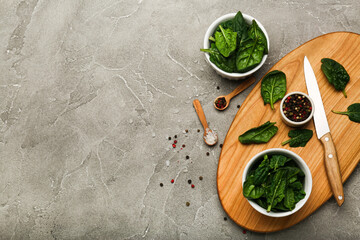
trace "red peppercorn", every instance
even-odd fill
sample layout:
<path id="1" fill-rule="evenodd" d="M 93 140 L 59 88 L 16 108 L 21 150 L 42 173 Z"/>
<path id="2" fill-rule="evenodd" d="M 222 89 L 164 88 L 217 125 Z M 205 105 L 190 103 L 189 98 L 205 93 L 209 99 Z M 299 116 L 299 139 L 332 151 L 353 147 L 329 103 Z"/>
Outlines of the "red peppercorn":
<path id="1" fill-rule="evenodd" d="M 193 184 L 190 186 L 193 188 L 196 186 Z"/>
<path id="2" fill-rule="evenodd" d="M 177 140 L 174 140 L 174 144 L 178 143 L 177 142 Z"/>
<path id="3" fill-rule="evenodd" d="M 176 148 L 176 145 L 174 144 L 171 145 L 173 146 L 171 147 Z"/>
<path id="4" fill-rule="evenodd" d="M 174 179 L 173 180 L 172 178 L 171 183 L 174 183 Z"/>
<path id="5" fill-rule="evenodd" d="M 183 144 L 182 146 L 184 149 L 185 145 L 185 144 Z"/>
<path id="6" fill-rule="evenodd" d="M 243 233 L 244 234 L 246 234 L 246 230 L 244 228 Z"/>

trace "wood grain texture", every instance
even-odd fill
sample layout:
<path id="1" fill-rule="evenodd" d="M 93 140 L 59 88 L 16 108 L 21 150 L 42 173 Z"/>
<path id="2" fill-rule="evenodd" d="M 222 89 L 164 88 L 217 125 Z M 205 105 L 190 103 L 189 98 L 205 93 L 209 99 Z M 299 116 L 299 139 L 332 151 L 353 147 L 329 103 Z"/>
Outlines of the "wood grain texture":
<path id="1" fill-rule="evenodd" d="M 260 93 L 260 80 L 247 98 L 236 115 L 227 133 L 220 156 L 217 175 L 217 184 L 219 199 L 224 209 L 231 219 L 241 226 L 252 231 L 261 232 L 273 232 L 287 228 L 299 222 L 311 214 L 329 199 L 332 195 L 325 169 L 324 160 L 324 148 L 316 136 L 313 121 L 305 127 L 314 131 L 314 136 L 304 148 L 291 148 L 287 145 L 281 147 L 281 142 L 288 139 L 287 135 L 291 128 L 285 125 L 281 120 L 279 111 L 280 101 L 275 104 L 275 110 L 271 110 L 269 105 L 264 105 Z M 307 93 L 304 76 L 303 65 L 304 56 L 307 56 L 314 70 L 320 90 L 334 143 L 336 147 L 343 183 L 348 178 L 360 160 L 360 124 L 336 114 L 331 113 L 331 109 L 345 109 L 351 104 L 360 101 L 360 34 L 345 32 L 336 32 L 323 35 L 307 42 L 288 54 L 272 67 L 269 71 L 280 70 L 286 74 L 287 80 L 287 93 L 294 91 L 301 91 Z M 247 163 L 254 155 L 266 149 L 275 147 L 288 149 L 300 155 L 310 168 L 313 179 L 313 185 L 312 192 L 308 201 L 300 210 L 291 216 L 280 218 L 273 218 L 262 215 L 253 209 L 242 194 L 242 174 Z M 341 91 L 336 91 L 327 81 L 321 70 L 321 59 L 326 57 L 334 59 L 342 64 L 350 75 L 350 81 L 346 88 L 349 97 L 345 99 Z M 278 133 L 267 144 L 249 145 L 242 145 L 238 140 L 238 136 L 247 130 L 265 123 L 267 121 L 276 122 L 279 129 Z"/>

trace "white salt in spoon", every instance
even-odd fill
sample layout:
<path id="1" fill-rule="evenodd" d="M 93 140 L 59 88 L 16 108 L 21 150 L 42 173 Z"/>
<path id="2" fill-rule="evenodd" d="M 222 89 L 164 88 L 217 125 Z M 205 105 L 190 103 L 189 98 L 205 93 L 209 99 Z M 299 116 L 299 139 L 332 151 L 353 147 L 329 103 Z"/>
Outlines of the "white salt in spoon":
<path id="1" fill-rule="evenodd" d="M 207 122 L 204 112 L 200 103 L 198 99 L 196 99 L 193 101 L 193 105 L 195 109 L 201 123 L 204 129 L 204 140 L 207 145 L 212 146 L 216 144 L 218 140 L 218 138 L 217 134 L 210 129 Z"/>

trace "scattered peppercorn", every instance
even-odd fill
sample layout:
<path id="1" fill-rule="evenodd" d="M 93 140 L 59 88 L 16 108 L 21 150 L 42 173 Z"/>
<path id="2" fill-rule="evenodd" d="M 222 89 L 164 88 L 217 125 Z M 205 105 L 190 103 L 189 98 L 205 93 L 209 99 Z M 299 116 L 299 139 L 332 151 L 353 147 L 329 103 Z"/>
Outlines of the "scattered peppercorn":
<path id="1" fill-rule="evenodd" d="M 160 187 L 163 187 L 163 183 L 160 183 Z"/>
<path id="2" fill-rule="evenodd" d="M 188 129 L 186 129 L 185 132 L 188 133 Z"/>
<path id="3" fill-rule="evenodd" d="M 191 188 L 195 188 L 195 185 L 193 184 L 192 183 Z"/>
<path id="4" fill-rule="evenodd" d="M 240 105 L 237 105 L 237 108 L 240 108 Z"/>
<path id="5" fill-rule="evenodd" d="M 221 149 L 223 146 L 223 144 L 222 144 L 219 145 Z"/>
<path id="6" fill-rule="evenodd" d="M 187 155 L 186 158 L 187 159 L 191 158 Z"/>
<path id="7" fill-rule="evenodd" d="M 215 102 L 215 106 L 220 109 L 223 109 L 226 105 L 227 103 L 225 98 L 223 97 L 219 98 L 217 98 Z"/>
<path id="8" fill-rule="evenodd" d="M 189 178 L 188 183 L 188 184 L 192 184 L 190 183 L 192 182 Z"/>
<path id="9" fill-rule="evenodd" d="M 227 221 L 227 217 L 224 217 L 224 221 Z"/>
<path id="10" fill-rule="evenodd" d="M 185 145 L 185 144 L 183 144 L 182 146 L 184 149 Z"/>
<path id="11" fill-rule="evenodd" d="M 168 140 L 171 140 L 171 137 L 168 137 Z"/>
<path id="12" fill-rule="evenodd" d="M 200 132 L 200 129 L 198 129 L 197 132 Z"/>
<path id="13" fill-rule="evenodd" d="M 174 138 L 177 138 L 177 135 L 175 135 Z"/>
<path id="14" fill-rule="evenodd" d="M 174 140 L 174 144 L 178 143 L 177 142 L 177 140 Z"/>
<path id="15" fill-rule="evenodd" d="M 173 180 L 172 178 L 171 183 L 174 183 L 174 179 Z"/>
<path id="16" fill-rule="evenodd" d="M 199 180 L 203 180 L 203 177 L 201 176 L 200 175 Z"/>
<path id="17" fill-rule="evenodd" d="M 284 114 L 289 120 L 297 122 L 300 122 L 305 120 L 310 116 L 312 109 L 310 101 L 306 96 L 299 94 L 293 94 L 289 96 L 288 96 L 284 102 L 283 104 L 283 108 L 282 109 Z"/>
<path id="18" fill-rule="evenodd" d="M 217 87 L 218 91 L 220 88 L 218 85 Z"/>
<path id="19" fill-rule="evenodd" d="M 173 146 L 171 147 L 176 148 L 176 145 L 174 144 L 171 145 Z"/>
<path id="20" fill-rule="evenodd" d="M 186 202 L 186 206 L 190 206 L 190 202 Z"/>
<path id="21" fill-rule="evenodd" d="M 246 230 L 244 228 L 243 233 L 244 234 L 246 234 Z"/>
<path id="22" fill-rule="evenodd" d="M 208 152 L 206 152 L 206 155 L 209 156 L 211 154 Z"/>

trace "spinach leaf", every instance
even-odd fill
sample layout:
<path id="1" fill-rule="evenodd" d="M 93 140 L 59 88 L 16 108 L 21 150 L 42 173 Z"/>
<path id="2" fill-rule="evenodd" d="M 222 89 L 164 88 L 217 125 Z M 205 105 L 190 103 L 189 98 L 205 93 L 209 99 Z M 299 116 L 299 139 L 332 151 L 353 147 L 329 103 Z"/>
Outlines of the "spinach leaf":
<path id="1" fill-rule="evenodd" d="M 248 35 L 258 43 L 256 44 L 262 45 L 264 48 L 264 54 L 267 54 L 268 52 L 267 40 L 265 35 L 262 31 L 260 27 L 258 25 L 254 19 L 252 22 L 252 24 L 249 30 Z"/>
<path id="2" fill-rule="evenodd" d="M 212 43 L 210 49 L 199 49 L 204 52 L 208 52 L 210 56 L 210 61 L 216 65 L 218 67 L 223 70 L 227 72 L 234 72 L 235 66 L 235 55 L 228 58 L 225 58 L 219 51 L 216 47 L 214 43 Z"/>
<path id="3" fill-rule="evenodd" d="M 269 160 L 267 154 L 266 156 L 265 154 L 264 159 L 255 171 L 254 176 L 254 184 L 258 185 L 266 181 L 270 168 Z"/>
<path id="4" fill-rule="evenodd" d="M 284 201 L 284 200 L 280 202 L 273 208 L 272 207 L 272 211 L 277 212 L 282 212 L 289 211 L 289 210 L 286 206 L 285 208 Z"/>
<path id="5" fill-rule="evenodd" d="M 287 170 L 279 170 L 278 172 L 277 170 L 272 180 L 272 183 L 267 192 L 267 202 L 268 206 L 267 208 L 267 212 L 270 212 L 273 207 L 275 207 L 278 202 L 283 201 L 281 200 L 285 197 L 286 181 L 286 176 Z"/>
<path id="6" fill-rule="evenodd" d="M 290 184 L 289 183 L 289 187 L 295 190 L 302 190 L 303 188 L 303 186 L 301 182 L 300 181 L 296 181 L 294 182 Z"/>
<path id="7" fill-rule="evenodd" d="M 323 58 L 321 61 L 322 63 L 321 68 L 322 70 L 331 85 L 332 84 L 335 88 L 336 90 L 341 91 L 342 91 L 346 99 L 347 95 L 345 91 L 345 88 L 350 79 L 350 77 L 344 67 L 339 63 L 332 59 L 327 58 Z"/>
<path id="8" fill-rule="evenodd" d="M 248 25 L 243 17 L 242 13 L 239 11 L 234 18 L 232 23 L 233 31 L 236 32 L 237 32 L 237 44 L 241 44 L 249 37 L 248 34 L 249 25 Z"/>
<path id="9" fill-rule="evenodd" d="M 305 194 L 304 190 L 300 189 L 302 190 L 294 190 L 294 196 L 296 204 L 298 202 L 305 197 L 306 193 Z"/>
<path id="10" fill-rule="evenodd" d="M 264 34 L 257 24 L 254 19 L 250 28 L 246 34 L 242 34 L 242 36 L 237 54 L 236 62 L 237 72 L 246 72 L 256 67 L 262 60 L 264 54 L 267 54 L 268 51 L 267 46 L 267 42 L 266 38 Z"/>
<path id="11" fill-rule="evenodd" d="M 216 29 L 216 31 L 221 32 L 220 25 L 225 29 L 232 29 L 230 30 L 234 31 L 233 23 L 233 19 L 229 19 L 231 20 L 228 20 L 224 22 L 221 23 Z"/>
<path id="12" fill-rule="evenodd" d="M 281 71 L 275 70 L 273 71 L 268 73 L 263 79 L 261 83 L 261 95 L 264 101 L 264 105 L 265 105 L 270 102 L 271 109 L 274 109 L 274 103 L 284 97 L 286 92 L 286 74 Z"/>
<path id="13" fill-rule="evenodd" d="M 285 193 L 284 202 L 284 206 L 290 210 L 293 210 L 295 207 L 295 198 L 293 189 L 289 188 L 287 188 Z"/>
<path id="14" fill-rule="evenodd" d="M 267 208 L 266 199 L 262 198 L 260 198 L 256 200 L 256 203 L 260 206 L 265 209 Z"/>
<path id="15" fill-rule="evenodd" d="M 244 183 L 243 194 L 244 196 L 249 199 L 257 199 L 261 197 L 262 197 L 265 192 L 265 189 L 261 186 L 256 186 L 248 182 L 246 182 Z"/>
<path id="16" fill-rule="evenodd" d="M 275 170 L 280 167 L 284 165 L 288 159 L 286 156 L 282 155 L 272 155 L 270 159 L 270 168 Z"/>
<path id="17" fill-rule="evenodd" d="M 221 31 L 220 32 L 216 31 L 215 34 L 215 43 L 217 48 L 221 54 L 225 57 L 229 57 L 231 53 L 232 53 L 235 51 L 236 47 L 237 37 L 237 33 L 232 31 L 231 29 L 224 29 L 220 24 L 219 27 Z"/>
<path id="18" fill-rule="evenodd" d="M 346 112 L 334 111 L 332 109 L 332 112 L 337 114 L 348 115 L 348 116 L 350 120 L 355 122 L 360 123 L 360 103 L 354 103 L 348 107 Z"/>
<path id="19" fill-rule="evenodd" d="M 253 128 L 247 131 L 241 135 L 239 136 L 239 140 L 242 144 L 261 143 L 265 143 L 269 141 L 277 132 L 278 128 L 275 126 L 276 122 L 269 122 L 269 121 L 258 127 Z"/>
<path id="20" fill-rule="evenodd" d="M 290 147 L 305 147 L 308 141 L 312 138 L 313 134 L 313 132 L 312 130 L 304 129 L 297 129 L 293 130 L 290 130 L 288 134 L 288 135 L 291 139 L 288 140 L 281 143 L 281 145 L 285 145 L 289 143 Z"/>

